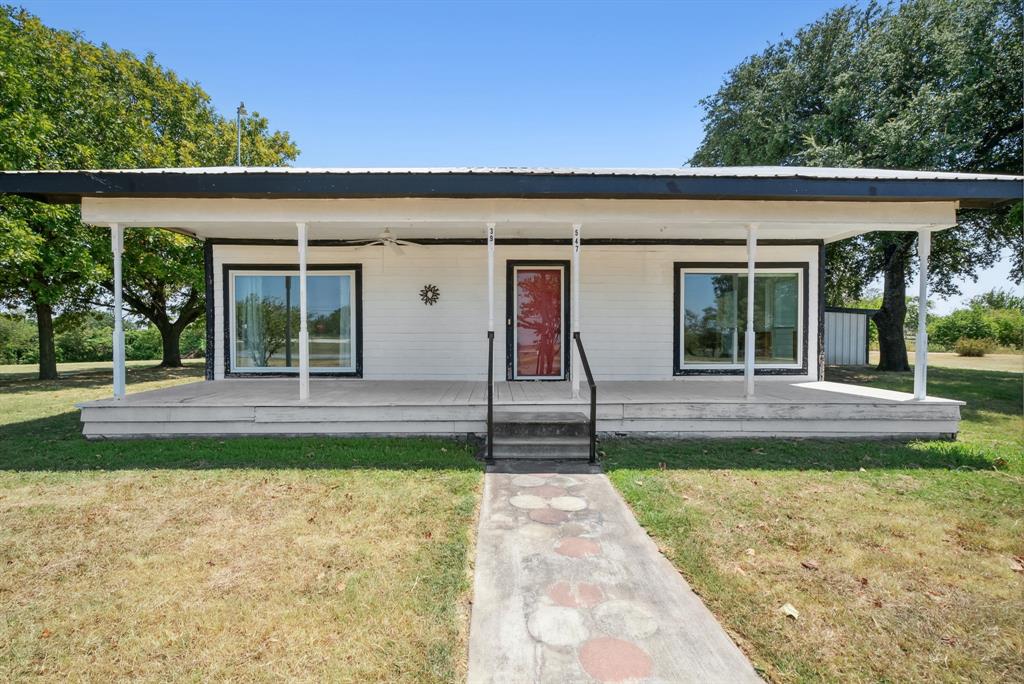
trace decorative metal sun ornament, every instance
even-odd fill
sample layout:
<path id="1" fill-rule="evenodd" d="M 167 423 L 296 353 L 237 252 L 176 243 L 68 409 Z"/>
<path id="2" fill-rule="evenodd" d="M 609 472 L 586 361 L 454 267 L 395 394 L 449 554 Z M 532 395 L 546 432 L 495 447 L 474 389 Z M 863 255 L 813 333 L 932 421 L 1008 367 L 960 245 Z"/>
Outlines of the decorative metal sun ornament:
<path id="1" fill-rule="evenodd" d="M 430 306 L 434 305 L 439 299 L 440 293 L 438 287 L 432 284 L 427 284 L 419 292 L 420 297 L 424 304 Z"/>

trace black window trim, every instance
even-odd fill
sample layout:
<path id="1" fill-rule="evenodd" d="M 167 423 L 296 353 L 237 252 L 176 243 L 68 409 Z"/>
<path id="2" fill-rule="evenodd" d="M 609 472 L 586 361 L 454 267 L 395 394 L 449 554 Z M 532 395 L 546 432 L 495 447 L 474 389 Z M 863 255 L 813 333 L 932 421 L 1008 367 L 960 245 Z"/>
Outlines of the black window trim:
<path id="1" fill-rule="evenodd" d="M 266 371 L 256 372 L 234 371 L 231 366 L 232 339 L 231 322 L 230 280 L 232 271 L 258 270 L 271 271 L 299 271 L 299 264 L 267 263 L 247 263 L 243 264 L 223 264 L 221 285 L 223 304 L 222 316 L 223 336 L 224 378 L 298 378 L 298 371 Z M 355 320 L 356 328 L 355 351 L 355 371 L 317 371 L 310 367 L 310 377 L 363 378 L 363 307 L 362 264 L 307 264 L 307 272 L 326 271 L 353 271 L 355 291 Z"/>
<path id="2" fill-rule="evenodd" d="M 682 326 L 681 275 L 685 269 L 747 269 L 747 262 L 674 262 L 673 305 L 673 376 L 743 376 L 744 368 L 686 368 L 681 365 Z M 808 375 L 809 312 L 810 308 L 808 279 L 810 262 L 806 261 L 794 262 L 768 262 L 756 261 L 755 272 L 759 269 L 798 269 L 802 271 L 803 291 L 803 311 L 802 358 L 800 367 L 785 368 L 775 367 L 755 367 L 754 372 L 755 376 Z"/>

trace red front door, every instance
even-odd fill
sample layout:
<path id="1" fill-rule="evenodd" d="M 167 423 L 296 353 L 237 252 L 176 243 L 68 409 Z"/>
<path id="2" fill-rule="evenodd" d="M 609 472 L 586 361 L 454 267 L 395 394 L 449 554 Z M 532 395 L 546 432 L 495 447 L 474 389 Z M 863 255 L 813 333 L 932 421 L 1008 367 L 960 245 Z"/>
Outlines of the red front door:
<path id="1" fill-rule="evenodd" d="M 514 319 L 513 323 L 514 341 L 514 379 L 559 379 L 564 377 L 563 358 L 564 306 L 564 269 L 561 265 L 543 266 L 514 266 Z"/>

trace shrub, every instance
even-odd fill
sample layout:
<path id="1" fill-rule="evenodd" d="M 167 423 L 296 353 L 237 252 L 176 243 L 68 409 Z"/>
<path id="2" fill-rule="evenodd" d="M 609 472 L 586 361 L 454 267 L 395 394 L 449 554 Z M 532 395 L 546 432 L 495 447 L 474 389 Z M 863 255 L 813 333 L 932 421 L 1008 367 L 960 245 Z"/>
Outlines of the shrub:
<path id="1" fill-rule="evenodd" d="M 972 357 L 981 357 L 995 348 L 995 341 L 988 339 L 981 339 L 961 338 L 954 343 L 954 350 L 959 356 Z"/>
<path id="2" fill-rule="evenodd" d="M 998 338 L 998 329 L 991 317 L 989 312 L 979 309 L 960 309 L 936 320 L 929 327 L 929 340 L 946 347 L 952 347 L 962 338 L 977 340 L 987 339 L 993 340 Z"/>
<path id="3" fill-rule="evenodd" d="M 996 329 L 995 339 L 1000 346 L 1007 347 L 1021 348 L 1024 344 L 1024 311 L 1017 309 L 999 309 L 988 311 L 988 317 Z"/>
<path id="4" fill-rule="evenodd" d="M 143 328 L 125 330 L 125 352 L 127 360 L 155 360 L 162 358 L 162 343 L 159 331 L 153 325 Z"/>
<path id="5" fill-rule="evenodd" d="M 0 314 L 0 364 L 16 364 L 35 363 L 38 359 L 38 348 L 36 326 L 34 322 L 18 314 Z"/>

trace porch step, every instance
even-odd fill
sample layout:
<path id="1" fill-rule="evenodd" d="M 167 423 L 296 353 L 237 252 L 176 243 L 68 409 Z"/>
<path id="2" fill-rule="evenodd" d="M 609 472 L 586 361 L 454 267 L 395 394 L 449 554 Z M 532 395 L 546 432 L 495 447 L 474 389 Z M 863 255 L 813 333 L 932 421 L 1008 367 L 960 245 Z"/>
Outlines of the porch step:
<path id="1" fill-rule="evenodd" d="M 589 460 L 589 439 L 577 437 L 541 437 L 537 438 L 521 437 L 501 439 L 495 436 L 494 455 L 495 459 L 540 460 Z"/>
<path id="2" fill-rule="evenodd" d="M 586 414 L 571 412 L 500 411 L 494 414 L 494 459 L 499 460 L 548 460 L 573 461 L 588 460 L 590 455 L 589 424 Z"/>
<path id="3" fill-rule="evenodd" d="M 494 428 L 496 436 L 509 437 L 523 436 L 528 437 L 555 436 L 574 437 L 585 437 L 589 436 L 588 419 L 586 414 L 575 412 L 494 411 Z"/>

